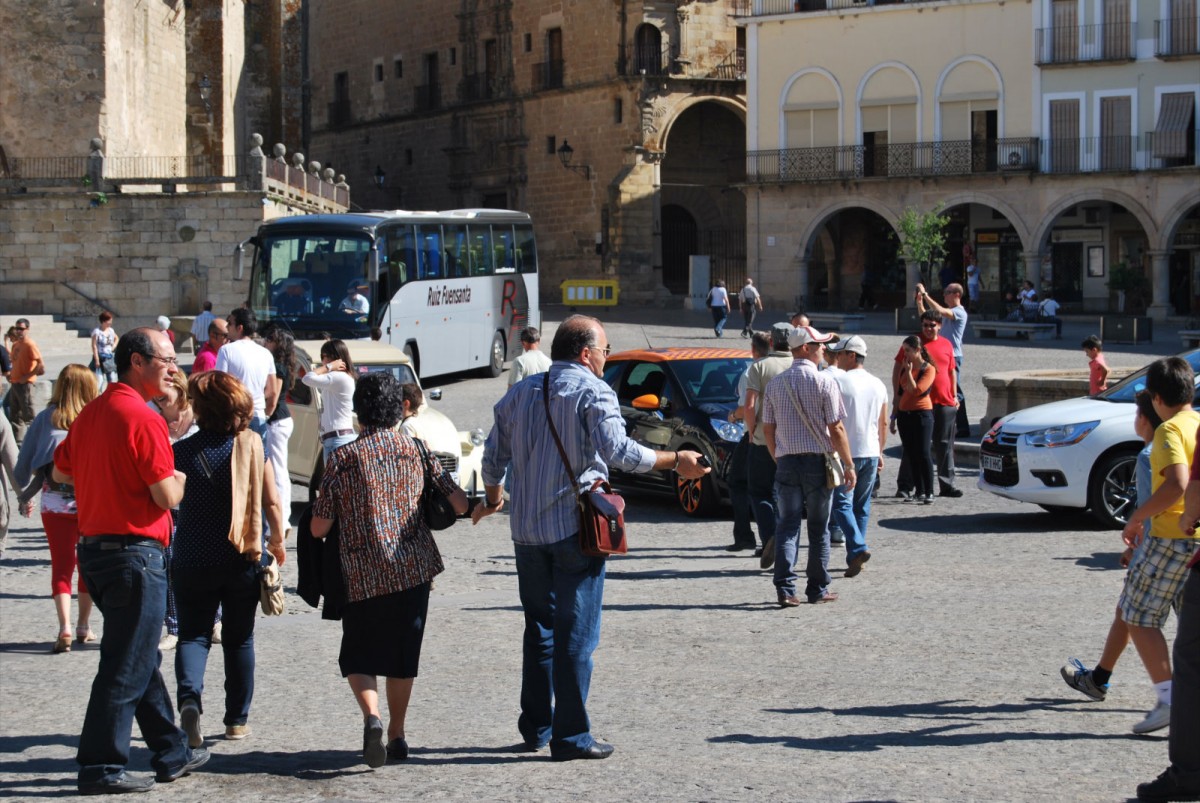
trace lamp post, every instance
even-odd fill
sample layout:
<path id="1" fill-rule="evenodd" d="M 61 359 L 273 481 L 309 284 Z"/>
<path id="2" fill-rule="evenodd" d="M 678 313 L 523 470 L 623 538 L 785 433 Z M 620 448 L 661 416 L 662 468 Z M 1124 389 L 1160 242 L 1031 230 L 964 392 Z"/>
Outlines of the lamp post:
<path id="1" fill-rule="evenodd" d="M 198 84 L 200 98 L 207 112 L 211 113 L 211 106 L 210 102 L 212 90 L 212 85 L 207 74 L 203 74 Z"/>
<path id="2" fill-rule="evenodd" d="M 569 145 L 568 141 L 564 139 L 562 145 L 558 148 L 556 152 L 563 167 L 569 170 L 582 174 L 585 180 L 590 180 L 591 174 L 591 167 L 585 164 L 576 166 L 571 164 L 575 150 Z"/>
<path id="3" fill-rule="evenodd" d="M 386 186 L 386 172 L 378 164 L 374 176 L 374 182 L 377 188 L 381 190 Z"/>

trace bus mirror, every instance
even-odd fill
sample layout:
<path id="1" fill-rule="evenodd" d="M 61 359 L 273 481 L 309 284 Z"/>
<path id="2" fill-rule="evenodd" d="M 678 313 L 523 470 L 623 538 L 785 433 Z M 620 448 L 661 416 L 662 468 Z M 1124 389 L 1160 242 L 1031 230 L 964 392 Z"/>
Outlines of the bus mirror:
<path id="1" fill-rule="evenodd" d="M 373 246 L 369 252 L 368 263 L 368 280 L 371 282 L 378 282 L 380 277 L 380 264 L 378 252 Z"/>
<path id="2" fill-rule="evenodd" d="M 252 242 L 252 238 L 240 242 L 235 248 L 234 255 L 234 269 L 236 278 L 239 280 L 243 278 L 244 268 L 244 253 L 246 245 Z"/>

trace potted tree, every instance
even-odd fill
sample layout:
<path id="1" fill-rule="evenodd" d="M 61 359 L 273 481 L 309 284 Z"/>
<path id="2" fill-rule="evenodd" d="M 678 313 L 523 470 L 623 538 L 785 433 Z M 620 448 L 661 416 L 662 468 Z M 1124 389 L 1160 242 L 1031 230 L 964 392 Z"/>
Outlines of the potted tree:
<path id="1" fill-rule="evenodd" d="M 1107 286 L 1116 293 L 1116 311 L 1124 314 L 1127 299 L 1131 296 L 1140 296 L 1146 287 L 1147 282 L 1140 270 L 1132 267 L 1122 261 L 1112 265 Z"/>

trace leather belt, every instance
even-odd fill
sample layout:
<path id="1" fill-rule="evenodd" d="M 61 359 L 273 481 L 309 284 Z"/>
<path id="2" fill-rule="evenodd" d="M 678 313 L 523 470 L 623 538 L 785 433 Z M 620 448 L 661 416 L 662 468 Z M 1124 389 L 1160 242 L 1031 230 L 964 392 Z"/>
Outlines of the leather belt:
<path id="1" fill-rule="evenodd" d="M 163 544 L 158 540 L 152 537 L 131 535 L 113 535 L 80 536 L 80 545 L 97 547 L 103 550 L 116 550 L 135 545 L 151 545 L 163 548 Z"/>
<path id="2" fill-rule="evenodd" d="M 320 440 L 324 441 L 335 437 L 354 434 L 354 429 L 340 429 L 327 432 L 320 435 Z"/>

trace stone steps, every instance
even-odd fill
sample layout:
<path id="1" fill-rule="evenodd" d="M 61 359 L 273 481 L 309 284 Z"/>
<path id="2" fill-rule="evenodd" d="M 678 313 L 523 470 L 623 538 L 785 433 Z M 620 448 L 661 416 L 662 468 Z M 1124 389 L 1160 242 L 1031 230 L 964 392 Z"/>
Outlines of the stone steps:
<path id="1" fill-rule="evenodd" d="M 90 331 L 95 324 L 85 330 L 74 329 L 69 324 L 50 315 L 8 315 L 0 316 L 0 338 L 18 318 L 28 319 L 30 326 L 30 334 L 44 356 L 77 356 L 85 361 L 91 359 Z"/>

